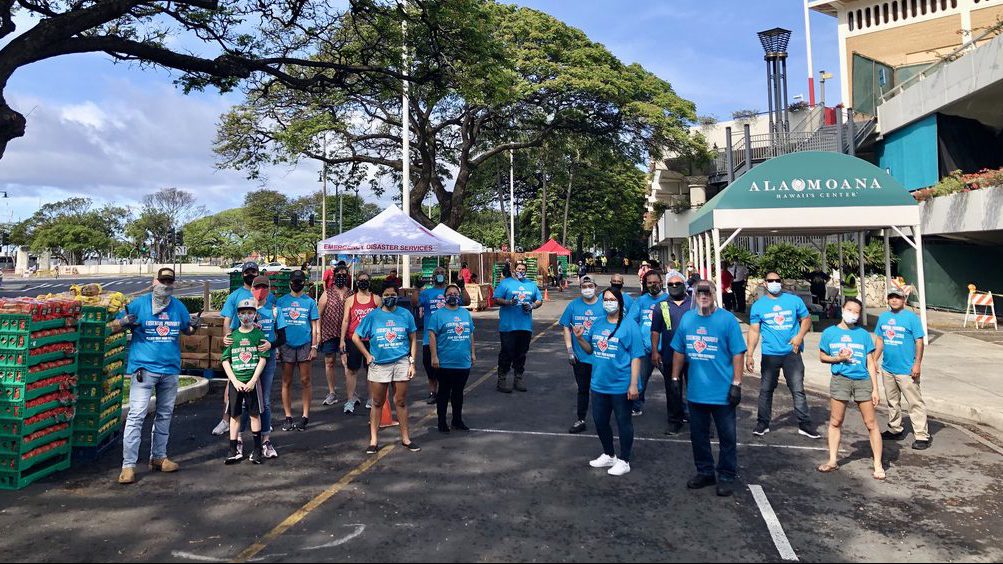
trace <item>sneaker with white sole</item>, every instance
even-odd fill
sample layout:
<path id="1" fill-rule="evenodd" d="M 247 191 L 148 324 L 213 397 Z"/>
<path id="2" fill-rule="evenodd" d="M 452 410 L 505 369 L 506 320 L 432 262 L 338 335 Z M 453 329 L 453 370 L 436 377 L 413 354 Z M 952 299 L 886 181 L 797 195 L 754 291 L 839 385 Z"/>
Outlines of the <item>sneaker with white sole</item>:
<path id="1" fill-rule="evenodd" d="M 365 409 L 369 410 L 372 409 L 372 400 L 368 398 L 365 404 Z"/>
<path id="2" fill-rule="evenodd" d="M 343 410 L 345 414 L 350 415 L 354 415 L 356 406 L 360 402 L 351 399 L 345 402 Z"/>
<path id="3" fill-rule="evenodd" d="M 225 419 L 220 421 L 217 425 L 211 432 L 212 435 L 217 436 L 221 436 L 229 431 L 229 420 Z"/>
<path id="4" fill-rule="evenodd" d="M 236 446 L 238 455 L 243 455 L 243 444 L 242 440 L 238 438 L 237 447 Z"/>
<path id="5" fill-rule="evenodd" d="M 271 459 L 278 458 L 277 452 L 271 442 L 272 441 L 265 441 L 263 444 L 263 455 L 265 459 Z"/>
<path id="6" fill-rule="evenodd" d="M 621 476 L 626 474 L 630 472 L 630 465 L 628 462 L 618 459 L 613 466 L 609 469 L 607 473 L 612 476 Z"/>
<path id="7" fill-rule="evenodd" d="M 754 436 L 764 436 L 770 432 L 769 426 L 762 423 L 757 423 L 757 424 L 753 432 Z"/>
<path id="8" fill-rule="evenodd" d="M 589 462 L 589 465 L 594 468 L 608 468 L 613 467 L 617 463 L 618 459 L 614 456 L 610 456 L 603 454 L 599 457 Z"/>
<path id="9" fill-rule="evenodd" d="M 809 424 L 800 424 L 799 427 L 798 433 L 809 438 L 814 439 L 821 439 L 821 434 L 817 430 L 816 426 Z"/>
<path id="10" fill-rule="evenodd" d="M 337 402 L 337 395 L 331 391 L 322 402 L 323 405 L 328 406 L 335 405 Z"/>

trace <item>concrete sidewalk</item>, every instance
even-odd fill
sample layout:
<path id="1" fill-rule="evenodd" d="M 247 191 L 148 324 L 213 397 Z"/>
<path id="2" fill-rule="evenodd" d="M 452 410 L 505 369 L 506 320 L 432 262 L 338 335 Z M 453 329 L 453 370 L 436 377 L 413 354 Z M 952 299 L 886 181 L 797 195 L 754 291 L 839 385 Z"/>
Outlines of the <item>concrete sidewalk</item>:
<path id="1" fill-rule="evenodd" d="M 922 379 L 922 391 L 929 412 L 945 419 L 989 426 L 998 431 L 1003 431 L 1003 347 L 954 333 L 934 333 L 924 356 Z M 804 360 L 806 369 L 805 384 L 807 389 L 829 395 L 830 367 L 817 359 L 821 332 L 811 332 L 806 336 Z M 885 400 L 883 386 L 879 386 L 883 401 Z M 757 371 L 759 361 L 757 351 Z"/>

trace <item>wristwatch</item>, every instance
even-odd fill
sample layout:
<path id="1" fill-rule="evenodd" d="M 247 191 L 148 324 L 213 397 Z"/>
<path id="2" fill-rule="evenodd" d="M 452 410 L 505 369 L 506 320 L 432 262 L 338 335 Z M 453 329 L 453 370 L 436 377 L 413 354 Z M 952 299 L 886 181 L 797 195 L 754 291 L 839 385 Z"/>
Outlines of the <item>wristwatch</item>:
<path id="1" fill-rule="evenodd" d="M 313 349 L 317 349 L 320 347 L 317 345 L 312 345 L 311 348 Z"/>
<path id="2" fill-rule="evenodd" d="M 414 357 L 409 355 L 408 360 L 411 365 L 414 365 L 415 363 Z"/>

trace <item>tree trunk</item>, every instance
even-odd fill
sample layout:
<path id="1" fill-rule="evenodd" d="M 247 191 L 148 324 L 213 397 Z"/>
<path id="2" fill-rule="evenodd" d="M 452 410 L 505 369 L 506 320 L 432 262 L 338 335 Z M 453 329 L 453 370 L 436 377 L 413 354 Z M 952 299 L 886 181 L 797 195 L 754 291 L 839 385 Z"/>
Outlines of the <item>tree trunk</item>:
<path id="1" fill-rule="evenodd" d="M 566 197 L 563 222 L 562 241 L 561 240 L 562 245 L 566 247 L 567 243 L 567 236 L 569 216 L 569 209 L 574 176 L 574 166 L 577 161 L 578 156 L 578 152 L 576 149 L 576 157 L 569 166 L 569 179 Z"/>
<path id="2" fill-rule="evenodd" d="M 511 240 L 511 232 L 509 222 L 504 218 L 506 217 L 504 202 L 505 202 L 504 195 L 504 179 L 500 166 L 498 169 L 498 181 L 497 185 L 498 189 L 498 196 L 499 208 L 502 215 L 503 223 L 507 241 Z M 514 252 L 514 248 L 510 251 Z"/>
<path id="3" fill-rule="evenodd" d="M 547 223 L 547 178 L 545 170 L 542 176 L 541 224 L 541 245 L 545 244 L 548 240 Z"/>

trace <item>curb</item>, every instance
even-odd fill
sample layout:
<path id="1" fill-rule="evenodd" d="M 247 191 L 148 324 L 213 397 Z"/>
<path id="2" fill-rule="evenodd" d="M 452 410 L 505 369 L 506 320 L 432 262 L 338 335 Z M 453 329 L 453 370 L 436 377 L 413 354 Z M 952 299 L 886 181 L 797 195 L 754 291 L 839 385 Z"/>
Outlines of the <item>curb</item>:
<path id="1" fill-rule="evenodd" d="M 179 389 L 177 397 L 175 402 L 175 406 L 196 401 L 206 396 L 209 390 L 209 381 L 203 377 L 195 376 L 185 376 L 191 377 L 196 379 L 196 383 L 186 387 Z M 147 414 L 154 413 L 156 408 L 156 398 L 151 396 L 147 409 Z M 122 419 L 127 418 L 129 411 L 129 407 L 127 404 L 122 407 Z"/>
<path id="2" fill-rule="evenodd" d="M 923 397 L 929 415 L 950 422 L 979 425 L 990 427 L 996 432 L 1003 432 L 1003 412 L 990 409 L 973 407 L 933 398 Z M 828 398 L 829 390 L 805 382 L 805 389 Z M 882 401 L 886 401 L 882 392 Z M 887 407 L 883 402 L 882 407 Z"/>

